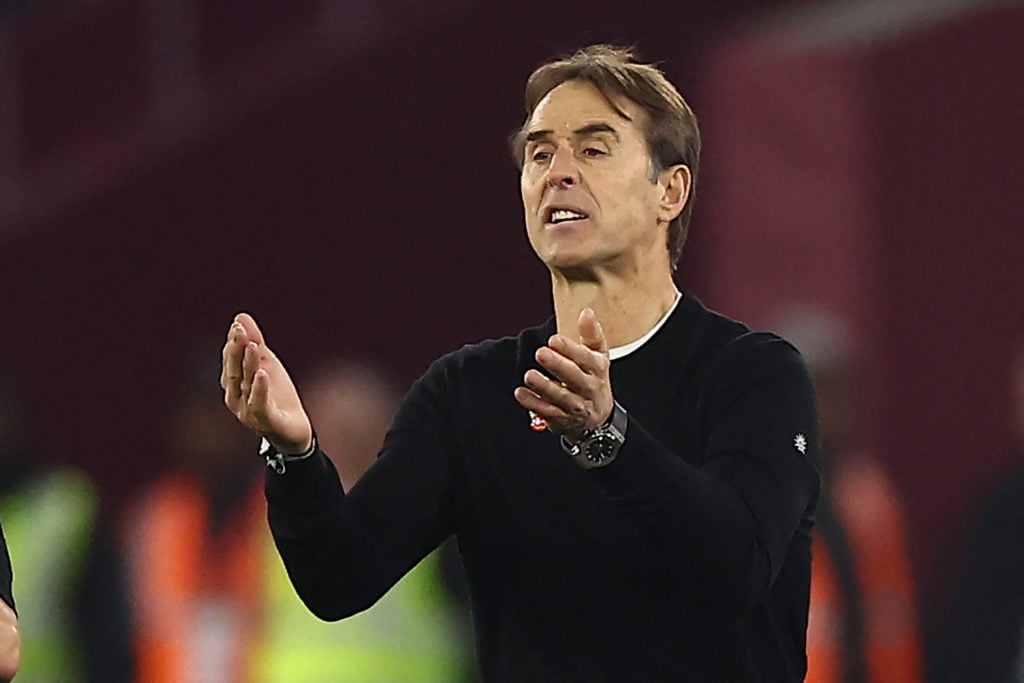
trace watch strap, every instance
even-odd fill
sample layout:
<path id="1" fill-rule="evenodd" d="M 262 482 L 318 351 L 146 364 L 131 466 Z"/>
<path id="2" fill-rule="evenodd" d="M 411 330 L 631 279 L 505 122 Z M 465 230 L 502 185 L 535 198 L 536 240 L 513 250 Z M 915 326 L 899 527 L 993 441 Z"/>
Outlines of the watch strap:
<path id="1" fill-rule="evenodd" d="M 628 414 L 616 400 L 613 405 L 613 409 L 608 422 L 607 426 L 615 431 L 622 440 L 625 440 L 628 423 Z"/>

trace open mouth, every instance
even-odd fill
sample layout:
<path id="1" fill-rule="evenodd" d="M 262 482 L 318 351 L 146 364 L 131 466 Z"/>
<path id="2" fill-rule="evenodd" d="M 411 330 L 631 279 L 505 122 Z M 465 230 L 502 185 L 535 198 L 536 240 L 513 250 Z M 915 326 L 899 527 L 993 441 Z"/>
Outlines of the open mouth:
<path id="1" fill-rule="evenodd" d="M 585 213 L 569 209 L 554 209 L 549 211 L 547 222 L 549 224 L 559 224 L 574 221 L 584 220 L 589 217 Z"/>

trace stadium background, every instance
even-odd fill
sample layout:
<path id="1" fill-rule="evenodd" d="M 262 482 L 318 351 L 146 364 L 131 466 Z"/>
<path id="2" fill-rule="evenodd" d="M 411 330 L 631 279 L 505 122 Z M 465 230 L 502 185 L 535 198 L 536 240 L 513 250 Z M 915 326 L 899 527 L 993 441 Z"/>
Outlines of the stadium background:
<path id="1" fill-rule="evenodd" d="M 1010 438 L 1009 365 L 1024 343 L 1024 196 L 1022 192 L 1024 7 L 1018 2 L 925 1 L 828 3 L 721 1 L 666 3 L 565 2 L 561 3 L 364 0 L 350 2 L 205 0 L 0 3 L 0 363 L 25 381 L 34 407 L 39 451 L 55 462 L 71 462 L 95 476 L 114 509 L 173 458 L 159 434 L 167 401 L 203 344 L 216 344 L 236 310 L 252 311 L 296 375 L 329 354 L 381 361 L 409 382 L 434 358 L 466 342 L 514 332 L 549 315 L 549 281 L 524 240 L 516 174 L 504 140 L 522 120 L 522 84 L 533 67 L 548 57 L 591 42 L 635 44 L 643 56 L 658 60 L 691 101 L 703 124 L 705 153 L 691 239 L 680 270 L 680 283 L 712 307 L 759 326 L 794 301 L 826 306 L 845 317 L 868 366 L 869 442 L 891 471 L 906 505 L 924 612 L 941 602 L 953 534 L 975 489 L 1005 467 Z"/>

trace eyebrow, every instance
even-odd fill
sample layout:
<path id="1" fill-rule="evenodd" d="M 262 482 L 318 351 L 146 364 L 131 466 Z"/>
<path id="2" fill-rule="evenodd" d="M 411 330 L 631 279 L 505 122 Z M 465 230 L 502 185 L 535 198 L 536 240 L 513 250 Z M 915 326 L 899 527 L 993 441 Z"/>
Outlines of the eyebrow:
<path id="1" fill-rule="evenodd" d="M 598 133 L 607 133 L 612 135 L 616 141 L 620 140 L 618 132 L 610 125 L 606 123 L 595 122 L 586 125 L 573 131 L 573 137 L 580 137 Z M 543 129 L 530 132 L 524 137 L 527 143 L 533 142 L 547 138 L 553 134 L 552 130 Z"/>

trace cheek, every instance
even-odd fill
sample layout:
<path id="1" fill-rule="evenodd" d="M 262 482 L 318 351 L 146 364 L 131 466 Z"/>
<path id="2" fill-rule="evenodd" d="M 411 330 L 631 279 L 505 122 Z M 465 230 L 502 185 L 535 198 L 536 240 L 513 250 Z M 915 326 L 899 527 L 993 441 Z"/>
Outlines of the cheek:
<path id="1" fill-rule="evenodd" d="M 533 206 L 537 205 L 539 198 L 539 194 L 536 182 L 533 182 L 525 173 L 521 175 L 520 186 L 521 197 L 525 207 Z"/>
<path id="2" fill-rule="evenodd" d="M 525 221 L 527 227 L 535 227 L 539 222 L 538 216 L 539 208 L 544 199 L 543 184 L 530 181 L 528 178 L 524 178 L 520 186 L 520 191 Z"/>
<path id="3" fill-rule="evenodd" d="M 627 178 L 617 178 L 611 183 L 605 186 L 604 195 L 614 211 L 632 216 L 634 220 L 645 218 L 655 214 L 658 208 L 657 197 L 654 186 L 644 177 L 634 177 Z"/>

